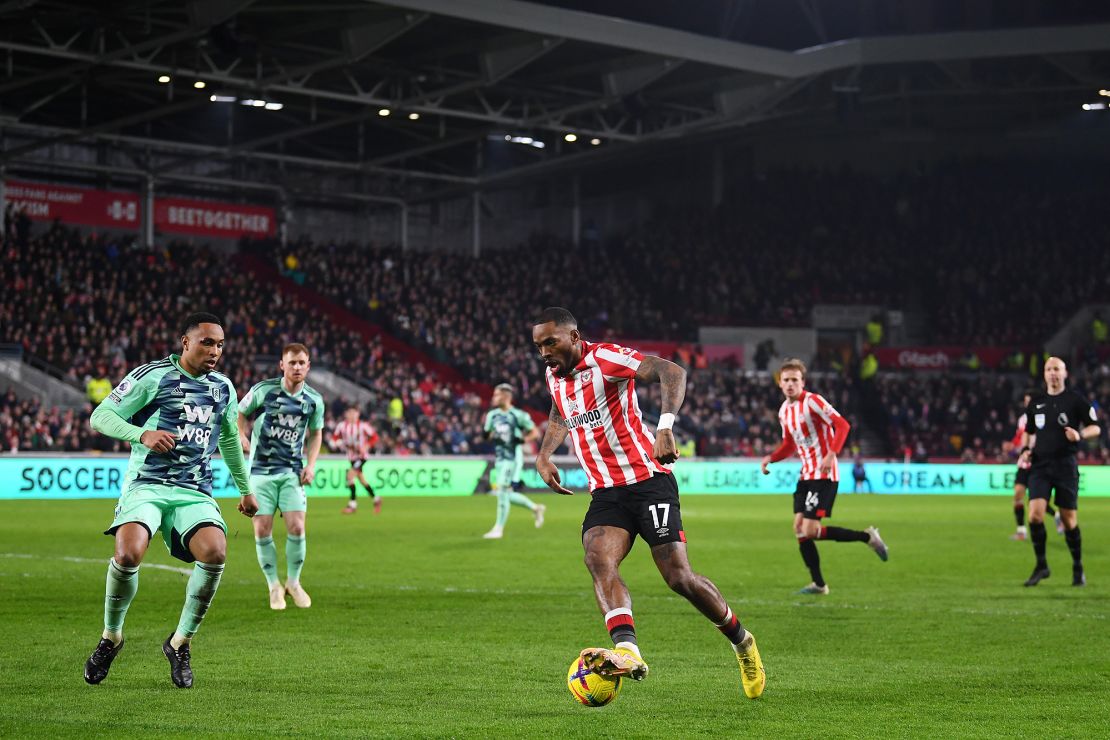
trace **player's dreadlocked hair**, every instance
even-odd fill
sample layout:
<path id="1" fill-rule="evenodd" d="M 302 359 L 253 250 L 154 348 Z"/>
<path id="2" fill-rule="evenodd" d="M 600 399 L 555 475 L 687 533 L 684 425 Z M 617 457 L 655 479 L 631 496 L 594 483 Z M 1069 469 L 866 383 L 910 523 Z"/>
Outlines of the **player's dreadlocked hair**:
<path id="1" fill-rule="evenodd" d="M 553 322 L 557 326 L 563 326 L 573 328 L 577 328 L 577 321 L 570 311 L 562 307 L 548 307 L 543 310 L 535 322 L 536 325 L 540 325 Z"/>
<path id="2" fill-rule="evenodd" d="M 185 319 L 182 332 L 182 336 L 188 334 L 192 329 L 197 328 L 200 324 L 205 323 L 215 324 L 222 327 L 223 323 L 221 319 L 213 314 L 205 312 L 197 312 L 191 314 Z"/>

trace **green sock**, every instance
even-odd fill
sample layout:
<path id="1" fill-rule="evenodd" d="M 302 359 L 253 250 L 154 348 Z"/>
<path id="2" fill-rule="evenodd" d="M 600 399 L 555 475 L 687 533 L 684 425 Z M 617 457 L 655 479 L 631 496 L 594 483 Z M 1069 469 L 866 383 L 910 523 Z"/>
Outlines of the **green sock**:
<path id="1" fill-rule="evenodd" d="M 185 603 L 174 638 L 181 640 L 188 640 L 196 633 L 214 597 L 224 570 L 224 564 L 207 564 L 197 561 L 187 584 Z"/>
<path id="2" fill-rule="evenodd" d="M 509 491 L 499 489 L 497 493 L 497 515 L 495 527 L 499 528 L 503 528 L 508 518 L 510 505 L 509 498 Z"/>
<path id="3" fill-rule="evenodd" d="M 299 583 L 299 579 L 304 563 L 306 551 L 306 538 L 304 535 L 298 536 L 288 535 L 286 546 L 287 574 L 287 582 Z"/>
<path id="4" fill-rule="evenodd" d="M 104 615 L 104 628 L 106 640 L 110 632 L 114 642 L 119 643 L 118 637 L 122 640 L 122 629 L 127 611 L 137 591 L 138 585 L 138 567 L 126 567 L 118 565 L 113 557 L 109 564 L 107 573 Z"/>
<path id="5" fill-rule="evenodd" d="M 277 575 L 277 553 L 273 538 L 270 535 L 262 538 L 256 538 L 256 551 L 259 564 L 267 580 L 269 586 L 273 586 L 279 583 L 279 579 Z"/>
<path id="6" fill-rule="evenodd" d="M 530 510 L 535 510 L 536 506 L 530 499 L 522 494 L 514 492 L 509 493 L 509 500 L 510 504 L 527 508 Z"/>

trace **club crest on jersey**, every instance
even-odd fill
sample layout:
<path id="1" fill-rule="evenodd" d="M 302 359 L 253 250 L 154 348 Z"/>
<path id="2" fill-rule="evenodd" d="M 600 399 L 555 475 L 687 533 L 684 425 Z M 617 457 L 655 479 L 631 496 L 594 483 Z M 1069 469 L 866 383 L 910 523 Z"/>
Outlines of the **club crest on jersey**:
<path id="1" fill-rule="evenodd" d="M 211 388 L 211 394 L 214 401 L 220 402 L 222 390 L 220 385 L 213 385 Z"/>
<path id="2" fill-rule="evenodd" d="M 302 413 L 306 415 L 310 413 L 312 409 L 312 403 L 306 400 L 301 403 L 301 409 Z"/>
<path id="3" fill-rule="evenodd" d="M 1035 414 L 1034 419 L 1034 424 L 1037 429 L 1043 429 L 1045 425 L 1046 418 L 1046 414 Z"/>
<path id="4" fill-rule="evenodd" d="M 581 378 L 583 383 L 589 383 L 592 378 L 592 369 L 586 369 L 580 373 Z"/>

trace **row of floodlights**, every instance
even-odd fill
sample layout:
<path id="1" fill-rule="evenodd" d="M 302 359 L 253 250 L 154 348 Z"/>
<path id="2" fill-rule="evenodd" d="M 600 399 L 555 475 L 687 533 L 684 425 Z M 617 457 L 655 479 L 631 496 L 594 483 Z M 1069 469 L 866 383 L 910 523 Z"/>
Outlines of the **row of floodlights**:
<path id="1" fill-rule="evenodd" d="M 1106 102 L 1096 102 L 1092 103 L 1085 103 L 1081 106 L 1083 110 L 1087 111 L 1108 109 L 1106 108 L 1110 107 Z M 1110 89 L 1100 89 L 1098 92 L 1099 95 L 1106 98 L 1110 98 Z"/>
<path id="2" fill-rule="evenodd" d="M 503 139 L 508 142 L 531 146 L 535 148 L 542 149 L 546 147 L 546 143 L 544 141 L 527 136 L 514 135 L 506 134 Z M 573 133 L 566 133 L 563 138 L 566 142 L 573 143 L 578 140 L 578 136 Z M 589 143 L 594 146 L 599 146 L 602 142 L 600 138 L 590 138 Z"/>

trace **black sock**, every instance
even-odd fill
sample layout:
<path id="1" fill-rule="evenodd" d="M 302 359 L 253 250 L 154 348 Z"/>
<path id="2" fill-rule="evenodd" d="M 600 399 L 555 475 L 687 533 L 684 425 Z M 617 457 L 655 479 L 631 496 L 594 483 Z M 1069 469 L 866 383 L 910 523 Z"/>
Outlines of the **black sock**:
<path id="1" fill-rule="evenodd" d="M 1065 530 L 1064 534 L 1067 545 L 1071 553 L 1073 560 L 1073 567 L 1078 568 L 1082 568 L 1081 553 L 1081 536 L 1079 527 L 1078 526 L 1073 529 Z"/>
<path id="2" fill-rule="evenodd" d="M 838 527 L 822 527 L 819 534 L 819 539 L 826 539 L 839 542 L 869 542 L 870 536 L 867 532 Z"/>
<path id="3" fill-rule="evenodd" d="M 630 609 L 621 608 L 609 612 L 606 616 L 605 623 L 614 645 L 624 642 L 629 642 L 638 645 L 635 633 L 634 621 Z"/>
<path id="4" fill-rule="evenodd" d="M 1056 514 L 1056 510 L 1050 505 L 1046 505 L 1046 515 L 1054 518 Z"/>
<path id="5" fill-rule="evenodd" d="M 728 608 L 724 621 L 716 624 L 717 628 L 729 639 L 732 644 L 737 645 L 744 641 L 747 635 L 746 631 L 735 616 L 730 608 Z"/>
<path id="6" fill-rule="evenodd" d="M 1016 523 L 1018 527 L 1022 527 L 1025 523 L 1025 508 L 1023 504 L 1019 504 L 1014 506 L 1014 512 Z"/>
<path id="7" fill-rule="evenodd" d="M 349 487 L 350 493 L 350 500 L 355 502 L 356 496 L 356 486 L 352 483 Z"/>
<path id="8" fill-rule="evenodd" d="M 1047 534 L 1045 526 L 1043 522 L 1030 522 L 1029 527 L 1029 531 L 1037 561 L 1037 568 L 1047 568 L 1047 563 L 1045 555 Z"/>
<path id="9" fill-rule="evenodd" d="M 814 583 L 818 586 L 824 586 L 825 582 L 822 576 L 820 566 L 820 558 L 815 541 L 808 538 L 799 540 L 799 547 L 803 561 L 809 570 Z"/>

